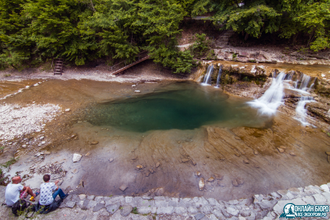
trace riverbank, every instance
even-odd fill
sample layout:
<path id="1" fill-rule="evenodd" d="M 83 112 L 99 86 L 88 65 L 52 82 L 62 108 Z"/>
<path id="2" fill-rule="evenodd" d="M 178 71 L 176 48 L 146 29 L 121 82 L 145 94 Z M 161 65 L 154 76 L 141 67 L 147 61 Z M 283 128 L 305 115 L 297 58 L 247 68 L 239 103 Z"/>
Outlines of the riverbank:
<path id="1" fill-rule="evenodd" d="M 330 183 L 319 186 L 312 185 L 298 188 L 291 188 L 287 190 L 281 190 L 264 195 L 258 194 L 248 198 L 235 200 L 225 201 L 209 198 L 200 197 L 184 198 L 157 196 L 145 196 L 141 197 L 123 196 L 101 196 L 78 194 L 75 191 L 71 190 L 69 195 L 61 205 L 59 209 L 46 215 L 35 215 L 34 219 L 45 219 L 49 220 L 62 219 L 80 219 L 91 220 L 110 219 L 117 220 L 121 219 L 144 220 L 158 219 L 163 220 L 167 219 L 186 220 L 190 219 L 203 220 L 229 219 L 234 220 L 251 220 L 258 219 L 269 220 L 278 219 L 280 215 L 284 212 L 285 205 L 291 203 L 295 205 L 330 205 L 330 193 L 329 191 Z M 15 218 L 10 209 L 5 206 L 0 206 L 0 217 L 3 219 Z M 0 193 L 4 193 L 6 187 L 0 186 Z M 328 219 L 330 214 L 325 211 L 326 217 L 316 219 Z M 303 218 L 307 220 L 312 218 Z M 5 202 L 2 198 L 1 202 Z M 25 219 L 21 217 L 17 219 Z"/>

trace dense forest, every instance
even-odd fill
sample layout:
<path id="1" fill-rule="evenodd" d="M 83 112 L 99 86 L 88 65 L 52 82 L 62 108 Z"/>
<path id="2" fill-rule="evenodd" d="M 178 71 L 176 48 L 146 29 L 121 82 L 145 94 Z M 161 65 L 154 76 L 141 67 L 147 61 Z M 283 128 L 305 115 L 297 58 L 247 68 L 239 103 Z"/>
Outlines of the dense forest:
<path id="1" fill-rule="evenodd" d="M 14 67 L 18 69 L 39 64 L 60 57 L 77 65 L 83 65 L 87 62 L 102 58 L 110 65 L 124 59 L 132 62 L 140 52 L 147 51 L 154 61 L 172 69 L 176 73 L 189 72 L 193 66 L 194 50 L 180 51 L 176 48 L 177 42 L 177 37 L 180 33 L 180 26 L 185 18 L 201 15 L 210 15 L 209 20 L 214 26 L 220 30 L 230 29 L 245 36 L 245 38 L 258 38 L 265 34 L 273 34 L 282 38 L 296 38 L 301 35 L 307 38 L 307 44 L 311 50 L 316 51 L 330 48 L 330 0 L 281 0 L 277 1 L 265 0 L 225 0 L 221 1 L 209 0 L 0 0 L 0 68 Z"/>

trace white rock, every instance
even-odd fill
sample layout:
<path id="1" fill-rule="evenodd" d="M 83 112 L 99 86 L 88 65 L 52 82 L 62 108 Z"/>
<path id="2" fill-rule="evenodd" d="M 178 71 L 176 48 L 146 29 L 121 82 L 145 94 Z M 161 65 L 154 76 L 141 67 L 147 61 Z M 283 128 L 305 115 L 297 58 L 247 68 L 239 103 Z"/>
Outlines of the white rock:
<path id="1" fill-rule="evenodd" d="M 199 188 L 201 191 L 204 190 L 205 186 L 205 183 L 204 178 L 201 178 L 199 182 Z"/>
<path id="2" fill-rule="evenodd" d="M 31 87 L 29 86 L 24 87 L 27 89 Z"/>
<path id="3" fill-rule="evenodd" d="M 72 109 L 69 108 L 65 109 L 65 112 L 70 112 L 71 110 Z"/>
<path id="4" fill-rule="evenodd" d="M 132 84 L 132 87 L 136 87 L 135 83 L 133 86 Z"/>
<path id="5" fill-rule="evenodd" d="M 84 194 L 80 194 L 79 197 L 80 200 L 84 200 L 86 197 L 86 195 Z"/>
<path id="6" fill-rule="evenodd" d="M 133 91 L 136 93 L 140 93 L 142 91 L 138 90 Z"/>
<path id="7" fill-rule="evenodd" d="M 326 192 L 329 192 L 329 189 L 328 185 L 324 184 L 320 186 L 321 189 Z M 330 111 L 330 110 L 329 109 L 329 111 Z"/>
<path id="8" fill-rule="evenodd" d="M 83 156 L 77 153 L 74 153 L 73 156 L 73 163 L 79 162 L 81 159 L 82 157 Z"/>
<path id="9" fill-rule="evenodd" d="M 240 211 L 235 208 L 231 206 L 227 207 L 227 210 L 226 211 L 230 214 L 234 216 L 237 216 L 239 212 Z"/>
<path id="10" fill-rule="evenodd" d="M 321 205 L 326 203 L 326 198 L 323 196 L 319 194 L 315 194 L 314 196 L 313 194 L 314 200 L 315 198 L 316 204 L 317 204 Z"/>
<path id="11" fill-rule="evenodd" d="M 314 205 L 315 203 L 315 201 L 313 197 L 311 196 L 306 196 L 302 198 L 304 202 L 305 200 L 306 204 Z"/>

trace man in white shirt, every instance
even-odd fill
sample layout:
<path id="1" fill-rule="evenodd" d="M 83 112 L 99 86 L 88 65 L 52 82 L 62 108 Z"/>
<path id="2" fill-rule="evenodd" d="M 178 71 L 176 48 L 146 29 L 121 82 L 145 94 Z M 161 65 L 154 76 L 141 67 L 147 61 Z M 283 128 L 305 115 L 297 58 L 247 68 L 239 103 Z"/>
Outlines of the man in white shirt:
<path id="1" fill-rule="evenodd" d="M 40 195 L 39 204 L 42 205 L 50 205 L 55 199 L 57 195 L 59 195 L 62 201 L 67 195 L 59 188 L 58 183 L 59 182 L 58 180 L 53 183 L 49 182 L 50 178 L 50 175 L 47 174 L 43 176 L 43 179 L 45 183 L 42 183 L 40 187 Z M 55 191 L 54 193 L 52 192 Z"/>
<path id="2" fill-rule="evenodd" d="M 5 195 L 6 204 L 9 206 L 11 206 L 17 202 L 20 198 L 21 194 L 23 196 L 21 197 L 26 197 L 27 195 L 28 194 L 34 197 L 36 197 L 36 194 L 33 193 L 31 188 L 30 187 L 24 186 L 21 184 L 20 184 L 22 180 L 20 176 L 16 176 L 12 178 L 12 183 L 9 183 L 6 188 Z"/>

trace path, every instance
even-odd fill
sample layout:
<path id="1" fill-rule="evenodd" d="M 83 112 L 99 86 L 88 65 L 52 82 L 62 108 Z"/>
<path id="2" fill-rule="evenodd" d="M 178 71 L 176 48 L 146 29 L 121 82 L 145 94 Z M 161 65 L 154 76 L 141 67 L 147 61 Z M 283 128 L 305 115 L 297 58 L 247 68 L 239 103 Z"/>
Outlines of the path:
<path id="1" fill-rule="evenodd" d="M 51 220 L 64 219 L 83 219 L 87 220 L 91 219 L 95 220 L 102 219 L 134 219 L 138 220 L 161 219 L 179 219 L 214 220 L 218 219 L 249 220 L 260 219 L 269 220 L 278 219 L 283 212 L 284 206 L 289 203 L 297 205 L 330 205 L 330 193 L 329 191 L 330 183 L 319 186 L 307 186 L 303 188 L 291 188 L 287 190 L 281 190 L 265 195 L 255 195 L 250 198 L 226 201 L 217 200 L 212 198 L 207 199 L 203 197 L 185 198 L 180 198 L 159 196 L 151 197 L 145 196 L 141 197 L 123 196 L 98 196 L 82 194 L 78 195 L 72 190 L 70 194 L 63 202 L 58 210 L 46 215 L 35 215 L 36 219 L 47 219 Z M 8 207 L 0 206 L 0 218 L 3 219 L 15 218 Z M 0 185 L 0 193 L 3 195 L 0 201 L 3 202 L 4 198 L 5 187 Z M 329 213 L 327 215 L 324 219 L 328 219 Z M 18 219 L 25 219 L 21 217 Z"/>

